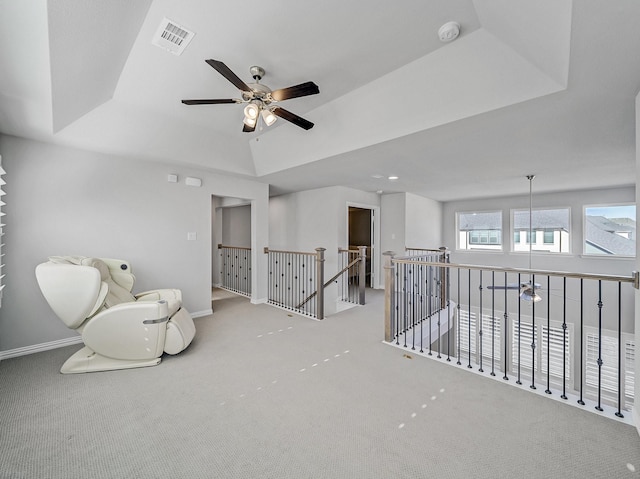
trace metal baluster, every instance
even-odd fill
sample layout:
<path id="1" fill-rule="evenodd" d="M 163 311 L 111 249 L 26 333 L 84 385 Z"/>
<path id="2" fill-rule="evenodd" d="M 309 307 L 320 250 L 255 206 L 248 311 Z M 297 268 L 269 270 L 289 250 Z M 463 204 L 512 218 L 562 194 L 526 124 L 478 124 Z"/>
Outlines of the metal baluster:
<path id="1" fill-rule="evenodd" d="M 598 281 L 599 295 L 599 299 L 597 304 L 598 308 L 599 323 L 598 328 L 598 357 L 597 361 L 598 367 L 598 403 L 596 407 L 597 411 L 603 411 L 603 408 L 601 406 L 601 390 L 602 368 L 603 363 L 602 356 L 602 310 L 603 306 L 602 297 L 602 282 L 601 280 Z"/>
<path id="2" fill-rule="evenodd" d="M 287 278 L 287 299 L 291 305 L 292 309 L 296 309 L 297 303 L 294 303 L 293 298 L 292 284 L 293 272 L 294 268 L 293 266 L 295 259 L 297 255 L 291 253 L 288 258 L 287 265 L 286 280 Z"/>
<path id="3" fill-rule="evenodd" d="M 435 269 L 437 277 L 436 286 L 437 307 L 435 309 L 438 315 L 437 317 L 438 337 L 438 351 L 437 358 L 440 359 L 441 357 L 441 348 L 442 350 L 441 337 L 442 334 L 441 329 L 441 323 L 442 305 L 443 307 L 442 298 L 442 291 L 441 286 L 443 282 L 442 274 L 443 272 L 441 268 Z M 436 258 L 438 260 L 440 259 Z"/>
<path id="4" fill-rule="evenodd" d="M 551 334 L 550 327 L 550 306 L 551 300 L 550 293 L 551 289 L 550 280 L 550 276 L 547 276 L 547 290 L 549 293 L 549 297 L 547 303 L 547 386 L 545 392 L 547 394 L 552 394 L 550 387 L 550 379 L 551 375 L 550 362 L 550 338 Z"/>
<path id="5" fill-rule="evenodd" d="M 445 271 L 446 279 L 446 288 L 447 294 L 446 298 L 447 304 L 447 361 L 449 362 L 451 361 L 450 356 L 451 334 L 451 330 L 450 323 L 451 319 L 450 302 L 450 295 L 451 297 L 450 288 L 450 268 L 446 268 L 446 273 Z M 447 257 L 447 263 L 448 261 L 448 255 Z"/>
<path id="6" fill-rule="evenodd" d="M 457 305 L 457 330 L 457 365 L 461 365 L 461 355 L 460 334 L 460 322 L 461 324 L 460 312 L 461 308 L 460 303 L 460 267 L 457 270 L 457 300 L 458 298 Z"/>
<path id="7" fill-rule="evenodd" d="M 433 342 L 432 333 L 433 310 L 432 306 L 433 284 L 432 277 L 433 279 L 432 266 L 427 266 L 426 271 L 426 282 L 425 295 L 427 304 L 426 305 L 427 310 L 426 312 L 428 319 L 429 324 L 428 328 L 429 342 L 429 350 L 428 355 L 431 356 L 432 354 L 432 346 Z"/>
<path id="8" fill-rule="evenodd" d="M 238 266 L 238 268 L 236 274 L 236 291 L 242 291 L 242 287 L 241 282 L 243 270 L 242 272 L 242 251 L 236 248 L 237 253 L 236 254 L 236 259 Z"/>
<path id="9" fill-rule="evenodd" d="M 277 284 L 278 280 L 277 271 L 277 253 L 269 253 L 272 258 L 272 277 L 273 283 L 272 290 L 272 302 L 277 305 L 277 297 L 278 293 Z"/>
<path id="10" fill-rule="evenodd" d="M 424 321 L 422 320 L 424 312 L 424 302 L 421 296 L 421 300 L 420 302 L 421 306 L 420 315 L 420 353 L 424 353 L 423 342 L 424 335 L 423 331 L 423 327 Z M 423 269 L 424 268 L 420 267 L 420 272 L 418 284 L 420 285 L 420 289 L 422 289 L 423 285 Z"/>
<path id="11" fill-rule="evenodd" d="M 583 398 L 583 370 L 584 366 L 583 353 L 583 335 L 584 313 L 584 305 L 583 282 L 583 278 L 580 279 L 580 357 L 579 391 L 580 397 L 577 404 L 585 405 Z"/>
<path id="12" fill-rule="evenodd" d="M 395 330 L 396 338 L 396 345 L 399 345 L 400 325 L 400 313 L 399 309 L 401 302 L 398 297 L 399 291 L 398 292 L 399 278 L 399 268 L 397 263 L 393 263 L 395 279 L 394 286 L 394 291 L 392 291 L 392 295 L 395 299 L 395 308 L 396 326 Z"/>
<path id="13" fill-rule="evenodd" d="M 563 387 L 563 393 L 560 397 L 565 400 L 567 399 L 566 392 L 566 341 L 567 333 L 566 312 L 567 299 L 566 296 L 566 282 L 567 278 L 563 276 L 563 322 L 562 326 L 563 332 Z"/>
<path id="14" fill-rule="evenodd" d="M 481 269 L 479 272 L 479 313 L 476 324 L 477 325 L 479 346 L 478 348 L 479 356 L 479 372 L 484 372 L 483 367 L 483 350 L 482 337 L 483 333 L 482 329 L 483 325 L 482 323 L 483 315 L 483 272 Z"/>
<path id="15" fill-rule="evenodd" d="M 276 288 L 276 298 L 277 304 L 283 307 L 286 306 L 282 304 L 281 291 L 281 265 L 282 253 L 276 253 L 276 281 L 277 279 Z"/>
<path id="16" fill-rule="evenodd" d="M 536 328 L 535 307 L 535 301 L 531 300 L 532 314 L 532 340 L 531 344 L 532 356 L 532 381 L 530 387 L 532 389 L 536 389 L 535 383 L 536 357 L 535 351 L 536 347 L 535 341 L 537 332 Z M 530 278 L 532 291 L 534 298 L 535 296 L 535 276 L 533 273 Z"/>
<path id="17" fill-rule="evenodd" d="M 471 268 L 468 271 L 468 328 L 468 363 L 467 367 L 472 369 L 471 360 Z"/>
<path id="18" fill-rule="evenodd" d="M 504 345 L 504 373 L 503 380 L 509 380 L 508 373 L 508 357 L 509 359 L 508 350 L 509 341 L 508 328 L 508 322 L 509 318 L 508 311 L 507 284 L 507 272 L 504 273 L 504 282 L 505 286 L 504 293 L 504 327 L 503 331 Z"/>
<path id="19" fill-rule="evenodd" d="M 518 335 L 517 354 L 518 362 L 517 375 L 517 379 L 516 384 L 521 385 L 521 326 L 521 301 L 522 300 L 518 299 Z M 519 272 L 518 277 L 518 285 L 522 284 L 521 281 L 521 275 Z"/>
<path id="20" fill-rule="evenodd" d="M 623 386 L 622 381 L 622 358 L 623 350 L 626 354 L 626 349 L 623 345 L 622 339 L 621 324 L 622 319 L 621 300 L 621 284 L 622 283 L 618 282 L 618 400 L 616 416 L 622 418 L 625 416 L 621 413 L 622 393 Z"/>
<path id="21" fill-rule="evenodd" d="M 492 271 L 492 286 L 494 286 L 492 289 L 492 313 L 491 318 L 492 332 L 492 336 L 491 357 L 492 358 L 491 365 L 491 369 L 490 376 L 496 376 L 495 372 L 495 271 Z"/>
<path id="22" fill-rule="evenodd" d="M 301 294 L 301 264 L 305 261 L 307 257 L 306 255 L 296 254 L 294 257 L 293 278 L 292 289 L 293 303 L 296 307 L 303 301 L 307 298 Z M 301 308 L 297 308 L 298 310 Z"/>
<path id="23" fill-rule="evenodd" d="M 416 317 L 419 313 L 417 311 L 421 306 L 420 302 L 419 293 L 416 293 L 419 287 L 419 281 L 416 285 L 416 276 L 419 276 L 420 267 L 418 267 L 418 274 L 414 274 L 416 265 L 411 265 L 410 271 L 412 271 L 412 277 L 411 290 L 410 297 L 413 298 L 411 310 L 412 346 L 412 350 L 415 350 L 415 335 L 417 323 L 416 322 Z M 415 300 L 416 296 L 418 296 L 418 301 Z"/>
<path id="24" fill-rule="evenodd" d="M 407 339 L 406 335 L 407 329 L 407 297 L 408 293 L 407 286 L 407 264 L 404 264 L 403 271 L 403 311 L 404 323 L 403 327 L 404 335 L 404 347 L 407 348 Z"/>

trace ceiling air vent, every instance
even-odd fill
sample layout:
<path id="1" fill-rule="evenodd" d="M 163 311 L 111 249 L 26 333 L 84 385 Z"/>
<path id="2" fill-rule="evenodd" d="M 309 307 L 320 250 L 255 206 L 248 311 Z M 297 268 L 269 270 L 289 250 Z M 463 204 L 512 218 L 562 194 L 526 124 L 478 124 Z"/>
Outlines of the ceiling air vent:
<path id="1" fill-rule="evenodd" d="M 192 39 L 195 34 L 182 26 L 171 20 L 164 18 L 153 37 L 152 44 L 164 49 L 176 55 L 180 55 Z"/>

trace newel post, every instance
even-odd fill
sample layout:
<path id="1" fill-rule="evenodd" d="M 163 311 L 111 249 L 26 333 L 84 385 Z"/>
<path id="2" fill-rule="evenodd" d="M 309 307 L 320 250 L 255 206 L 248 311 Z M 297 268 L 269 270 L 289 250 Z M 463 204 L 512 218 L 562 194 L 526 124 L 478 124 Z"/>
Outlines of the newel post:
<path id="1" fill-rule="evenodd" d="M 359 260 L 358 275 L 359 279 L 358 283 L 359 287 L 359 304 L 364 306 L 365 302 L 366 273 L 366 246 L 358 246 L 359 254 Z"/>
<path id="2" fill-rule="evenodd" d="M 383 252 L 384 259 L 385 281 L 385 341 L 390 342 L 393 340 L 393 296 L 395 289 L 395 279 L 393 262 L 393 258 L 395 254 L 393 251 Z"/>
<path id="3" fill-rule="evenodd" d="M 317 295 L 316 302 L 317 300 L 316 313 L 317 319 L 324 319 L 324 266 L 325 260 L 324 253 L 327 249 L 320 247 L 316 249 L 316 275 Z"/>

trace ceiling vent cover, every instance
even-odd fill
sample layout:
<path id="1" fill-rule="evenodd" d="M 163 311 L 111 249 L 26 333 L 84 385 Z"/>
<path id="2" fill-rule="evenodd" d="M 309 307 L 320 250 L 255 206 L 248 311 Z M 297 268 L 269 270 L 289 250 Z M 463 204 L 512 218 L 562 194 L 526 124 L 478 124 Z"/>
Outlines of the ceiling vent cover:
<path id="1" fill-rule="evenodd" d="M 176 55 L 180 55 L 188 45 L 192 39 L 195 33 L 188 30 L 184 27 L 170 20 L 165 17 L 153 37 L 152 44 L 164 49 Z"/>

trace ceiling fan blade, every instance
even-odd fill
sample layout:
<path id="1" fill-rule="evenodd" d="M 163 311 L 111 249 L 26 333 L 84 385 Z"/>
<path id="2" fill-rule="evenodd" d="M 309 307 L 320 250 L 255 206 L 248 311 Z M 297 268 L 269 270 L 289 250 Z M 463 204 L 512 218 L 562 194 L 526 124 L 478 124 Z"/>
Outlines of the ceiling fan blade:
<path id="1" fill-rule="evenodd" d="M 275 107 L 272 111 L 274 114 L 306 130 L 311 129 L 315 124 L 299 116 L 284 109 L 279 107 Z"/>
<path id="2" fill-rule="evenodd" d="M 311 95 L 319 93 L 319 87 L 315 83 L 311 82 L 306 82 L 301 84 L 273 91 L 271 94 L 272 98 L 276 101 L 281 101 L 289 99 L 294 98 Z"/>
<path id="3" fill-rule="evenodd" d="M 214 104 L 222 104 L 239 103 L 239 101 L 232 99 L 195 99 L 193 100 L 182 100 L 182 103 L 188 105 Z"/>
<path id="4" fill-rule="evenodd" d="M 236 86 L 239 90 L 251 92 L 251 90 L 239 77 L 226 66 L 223 62 L 211 59 L 205 60 L 205 61 L 229 81 Z"/>

